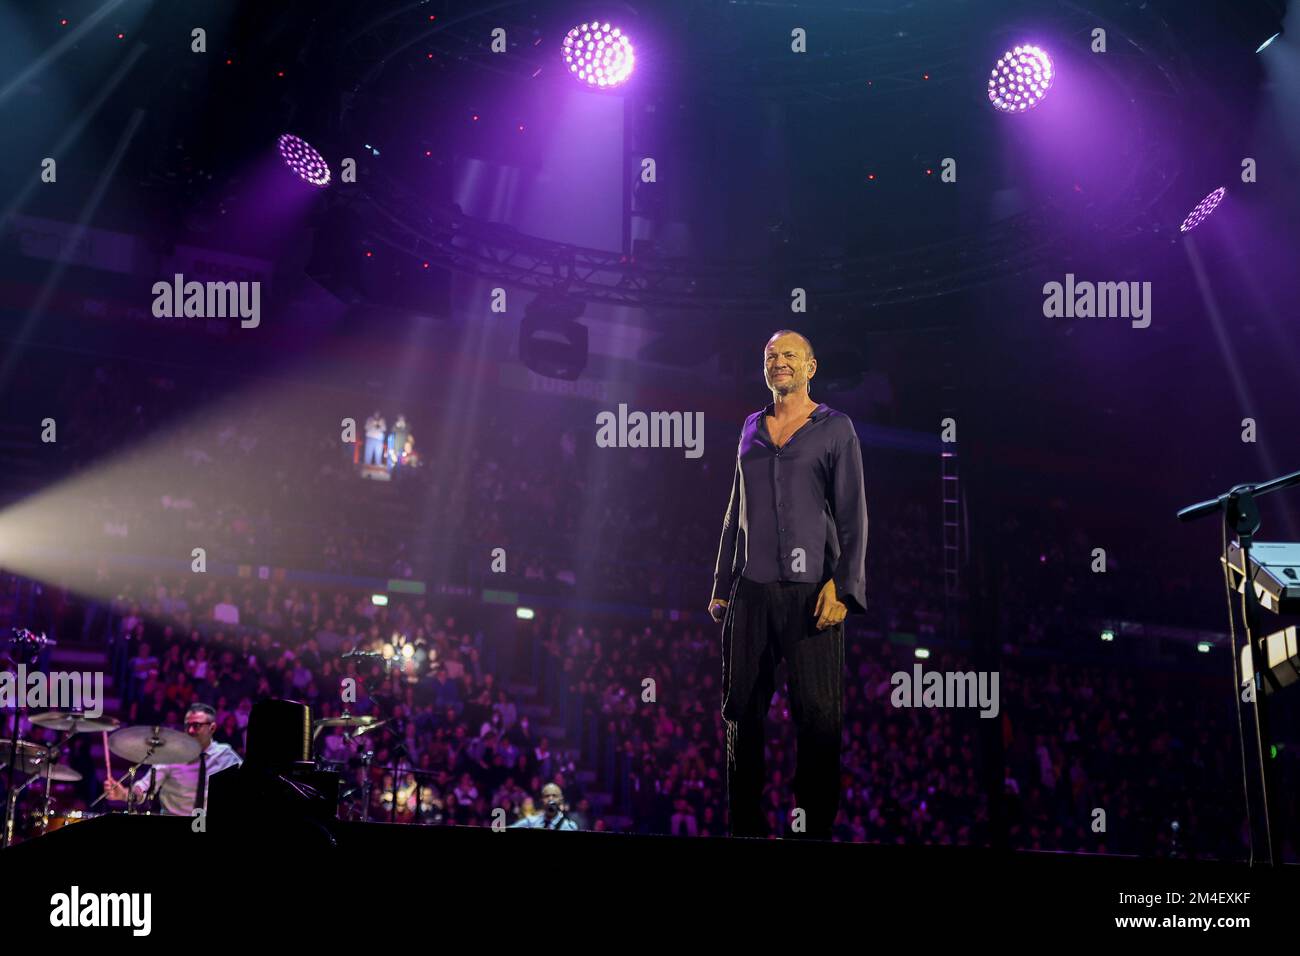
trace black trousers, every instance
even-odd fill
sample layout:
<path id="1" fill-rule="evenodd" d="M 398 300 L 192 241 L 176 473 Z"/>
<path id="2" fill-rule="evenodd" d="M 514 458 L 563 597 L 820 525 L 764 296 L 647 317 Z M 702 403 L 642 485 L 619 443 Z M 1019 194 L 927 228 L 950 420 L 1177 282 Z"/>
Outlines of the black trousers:
<path id="1" fill-rule="evenodd" d="M 818 631 L 813 611 L 821 585 L 795 582 L 757 583 L 742 577 L 735 582 L 723 624 L 722 645 L 723 666 L 722 707 L 727 743 L 727 788 L 730 831 L 734 836 L 766 836 L 768 828 L 760 803 L 766 778 L 764 721 L 775 690 L 775 669 L 783 658 L 787 663 L 789 699 L 797 736 L 796 771 L 793 783 L 797 806 L 805 812 L 806 833 L 790 833 L 790 818 L 785 819 L 785 835 L 829 839 L 840 799 L 840 755 L 843 714 L 844 623 Z"/>

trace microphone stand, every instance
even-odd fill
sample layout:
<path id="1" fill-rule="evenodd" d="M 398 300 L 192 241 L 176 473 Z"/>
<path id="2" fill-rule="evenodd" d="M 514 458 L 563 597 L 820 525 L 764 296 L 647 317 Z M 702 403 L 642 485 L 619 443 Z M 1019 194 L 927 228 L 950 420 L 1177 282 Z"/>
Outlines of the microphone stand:
<path id="1" fill-rule="evenodd" d="M 1217 497 L 1181 509 L 1176 516 L 1183 521 L 1195 520 L 1222 511 L 1225 531 L 1237 534 L 1242 556 L 1243 614 L 1246 646 L 1251 649 L 1252 668 L 1276 691 L 1278 686 L 1264 659 L 1262 668 L 1256 663 L 1262 659 L 1256 645 L 1259 628 L 1259 603 L 1251 568 L 1250 549 L 1262 521 L 1255 498 L 1300 484 L 1300 470 L 1263 483 L 1237 485 Z M 1259 763 L 1261 801 L 1266 852 L 1265 865 L 1272 867 L 1282 864 L 1280 828 L 1274 830 L 1269 809 L 1274 805 L 1275 785 L 1273 768 L 1269 764 L 1269 724 L 1262 686 L 1254 686 L 1255 748 Z M 1239 649 L 1234 646 L 1234 673 Z M 1250 675 L 1252 686 L 1259 683 Z M 1243 781 L 1249 791 L 1249 779 Z"/>

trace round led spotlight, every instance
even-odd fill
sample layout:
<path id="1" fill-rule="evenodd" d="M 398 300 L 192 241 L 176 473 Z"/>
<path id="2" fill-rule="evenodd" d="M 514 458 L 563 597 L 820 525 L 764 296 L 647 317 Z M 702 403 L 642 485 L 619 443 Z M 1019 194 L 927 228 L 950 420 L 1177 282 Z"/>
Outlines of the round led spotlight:
<path id="1" fill-rule="evenodd" d="M 621 29 L 606 22 L 593 21 L 576 26 L 567 33 L 562 44 L 562 56 L 566 68 L 573 77 L 588 87 L 597 88 L 611 88 L 622 84 L 629 78 L 634 66 L 634 51 L 631 43 Z"/>
<path id="2" fill-rule="evenodd" d="M 1219 187 L 1200 201 L 1188 215 L 1180 227 L 1180 232 L 1186 233 L 1197 227 L 1202 222 L 1215 210 L 1226 194 L 1226 187 Z"/>
<path id="3" fill-rule="evenodd" d="M 1023 112 L 1036 106 L 1046 94 L 1052 84 L 1054 72 L 1050 58 L 1042 48 L 1031 45 L 1020 45 L 1003 55 L 992 70 L 988 82 L 988 97 L 993 106 L 1003 112 L 1016 113 Z"/>
<path id="4" fill-rule="evenodd" d="M 286 164 L 301 180 L 322 189 L 330 183 L 330 170 L 323 157 L 312 147 L 300 137 L 285 133 L 278 140 L 279 153 Z"/>

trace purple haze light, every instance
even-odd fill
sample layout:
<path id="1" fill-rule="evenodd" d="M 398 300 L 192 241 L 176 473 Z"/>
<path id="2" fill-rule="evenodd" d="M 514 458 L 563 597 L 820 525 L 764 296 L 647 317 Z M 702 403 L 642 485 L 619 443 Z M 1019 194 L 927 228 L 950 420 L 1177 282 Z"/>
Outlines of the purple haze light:
<path id="1" fill-rule="evenodd" d="M 1050 58 L 1043 48 L 1031 45 L 1018 45 L 1000 58 L 991 72 L 988 84 L 988 97 L 993 106 L 999 110 L 1014 113 L 1033 108 L 1045 96 L 1053 81 L 1054 72 Z"/>
<path id="2" fill-rule="evenodd" d="M 562 47 L 563 60 L 571 75 L 589 87 L 610 88 L 621 84 L 627 80 L 634 68 L 634 51 L 631 43 L 618 27 L 611 28 L 610 23 L 593 22 L 577 25 L 566 34 Z"/>
<path id="3" fill-rule="evenodd" d="M 330 171 L 328 165 L 320 154 L 300 137 L 285 133 L 278 140 L 279 152 L 286 165 L 302 180 L 312 185 L 323 188 L 330 183 Z"/>
<path id="4" fill-rule="evenodd" d="M 1195 228 L 1214 211 L 1226 194 L 1226 188 L 1221 186 L 1203 198 L 1188 215 L 1180 227 L 1180 232 L 1186 233 Z"/>

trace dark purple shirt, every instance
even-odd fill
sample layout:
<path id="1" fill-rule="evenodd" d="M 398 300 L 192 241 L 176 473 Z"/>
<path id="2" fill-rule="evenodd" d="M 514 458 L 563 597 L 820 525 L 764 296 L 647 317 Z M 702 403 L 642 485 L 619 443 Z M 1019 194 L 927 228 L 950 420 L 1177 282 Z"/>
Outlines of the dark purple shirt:
<path id="1" fill-rule="evenodd" d="M 737 465 L 719 548 L 712 599 L 731 600 L 733 584 L 740 575 L 759 584 L 780 581 L 819 583 L 834 578 L 837 596 L 851 611 L 865 612 L 865 560 L 867 517 L 860 444 L 850 417 L 820 403 L 780 449 L 773 444 L 766 425 L 766 415 L 774 413 L 772 404 L 746 418 L 738 446 Z"/>

